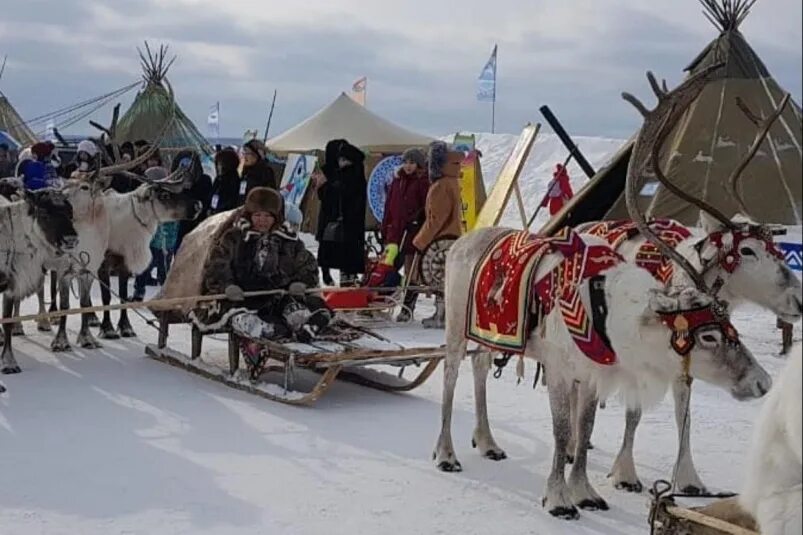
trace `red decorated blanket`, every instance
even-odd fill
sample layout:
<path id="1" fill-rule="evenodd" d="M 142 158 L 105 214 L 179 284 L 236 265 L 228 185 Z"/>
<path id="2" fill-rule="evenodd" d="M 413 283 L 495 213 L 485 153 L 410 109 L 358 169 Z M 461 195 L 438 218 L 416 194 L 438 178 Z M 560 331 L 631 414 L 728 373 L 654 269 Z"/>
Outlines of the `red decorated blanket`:
<path id="1" fill-rule="evenodd" d="M 650 242 L 644 242 L 637 251 L 635 259 L 636 265 L 645 269 L 657 280 L 663 284 L 667 284 L 671 280 L 673 273 L 673 265 L 670 259 L 664 256 L 655 245 Z M 595 224 L 583 232 L 604 238 L 614 250 L 618 250 L 622 244 L 640 234 L 633 221 L 625 220 L 603 221 Z M 671 219 L 655 219 L 648 223 L 649 227 L 662 240 L 673 248 L 692 235 L 688 228 Z"/>
<path id="2" fill-rule="evenodd" d="M 621 259 L 611 248 L 604 246 L 587 246 L 577 233 L 568 228 L 552 238 L 540 238 L 525 232 L 512 231 L 503 235 L 488 247 L 473 271 L 466 330 L 466 337 L 490 348 L 509 353 L 523 353 L 527 339 L 537 317 L 549 313 L 554 307 L 559 307 L 568 330 L 579 349 L 591 359 L 601 364 L 613 364 L 616 358 L 604 334 L 597 332 L 579 294 L 578 287 L 582 282 L 617 264 Z M 533 280 L 539 263 L 545 253 L 561 253 L 565 259 L 547 275 L 538 281 Z"/>

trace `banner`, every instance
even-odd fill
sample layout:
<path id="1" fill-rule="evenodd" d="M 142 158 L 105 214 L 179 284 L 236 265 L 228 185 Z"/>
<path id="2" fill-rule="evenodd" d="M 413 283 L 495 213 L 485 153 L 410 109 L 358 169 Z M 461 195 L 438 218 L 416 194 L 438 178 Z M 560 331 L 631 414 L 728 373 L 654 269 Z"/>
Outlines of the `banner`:
<path id="1" fill-rule="evenodd" d="M 365 107 L 366 102 L 367 90 L 367 77 L 363 76 L 363 77 L 355 81 L 352 87 L 352 99 L 356 102 Z"/>
<path id="2" fill-rule="evenodd" d="M 295 154 L 289 154 L 287 160 L 280 188 L 280 193 L 288 204 L 292 204 L 299 207 L 307 190 L 318 159 L 314 156 Z"/>
<path id="3" fill-rule="evenodd" d="M 477 88 L 477 100 L 481 102 L 495 102 L 496 98 L 496 83 L 497 61 L 497 45 L 495 45 L 490 58 L 485 65 L 478 79 Z"/>
<path id="4" fill-rule="evenodd" d="M 219 124 L 219 115 L 220 107 L 218 101 L 215 105 L 211 106 L 208 114 L 207 123 L 208 125 L 210 138 L 215 139 L 220 139 Z"/>

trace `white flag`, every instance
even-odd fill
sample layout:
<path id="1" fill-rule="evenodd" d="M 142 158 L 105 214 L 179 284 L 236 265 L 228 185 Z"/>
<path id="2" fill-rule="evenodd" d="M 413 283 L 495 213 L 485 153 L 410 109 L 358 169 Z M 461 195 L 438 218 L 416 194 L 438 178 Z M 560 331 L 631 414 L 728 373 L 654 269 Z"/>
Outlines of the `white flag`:
<path id="1" fill-rule="evenodd" d="M 219 115 L 220 107 L 218 101 L 215 105 L 211 106 L 209 112 L 207 122 L 211 138 L 220 138 L 219 131 Z"/>

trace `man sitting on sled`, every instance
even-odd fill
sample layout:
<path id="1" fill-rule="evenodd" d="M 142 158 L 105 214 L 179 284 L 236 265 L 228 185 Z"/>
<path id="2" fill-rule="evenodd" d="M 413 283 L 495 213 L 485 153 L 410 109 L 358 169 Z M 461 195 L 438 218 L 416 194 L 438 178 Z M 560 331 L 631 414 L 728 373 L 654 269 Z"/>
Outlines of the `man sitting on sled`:
<path id="1" fill-rule="evenodd" d="M 213 312 L 219 322 L 229 319 L 232 330 L 249 341 L 243 345 L 245 356 L 252 365 L 260 361 L 260 340 L 292 337 L 303 342 L 311 341 L 331 321 L 331 312 L 320 297 L 306 293 L 307 288 L 318 287 L 318 267 L 315 258 L 305 247 L 293 228 L 284 221 L 283 198 L 274 190 L 258 186 L 248 193 L 241 215 L 233 227 L 224 233 L 211 252 L 204 270 L 203 291 L 207 294 L 225 293 L 228 300 Z M 286 289 L 287 293 L 246 298 L 245 292 Z"/>

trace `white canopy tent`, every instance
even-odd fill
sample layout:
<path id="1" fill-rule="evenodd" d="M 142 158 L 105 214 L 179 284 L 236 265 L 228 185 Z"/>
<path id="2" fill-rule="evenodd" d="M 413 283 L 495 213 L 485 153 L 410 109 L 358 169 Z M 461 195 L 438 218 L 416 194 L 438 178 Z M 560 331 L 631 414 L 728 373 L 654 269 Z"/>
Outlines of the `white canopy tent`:
<path id="1" fill-rule="evenodd" d="M 377 153 L 382 152 L 389 153 L 400 152 L 410 147 L 425 146 L 434 139 L 407 130 L 377 115 L 355 102 L 344 92 L 330 104 L 294 127 L 275 137 L 268 140 L 267 146 L 270 151 L 277 153 L 324 151 L 327 142 L 333 139 L 346 139 L 350 143 L 367 151 Z"/>

